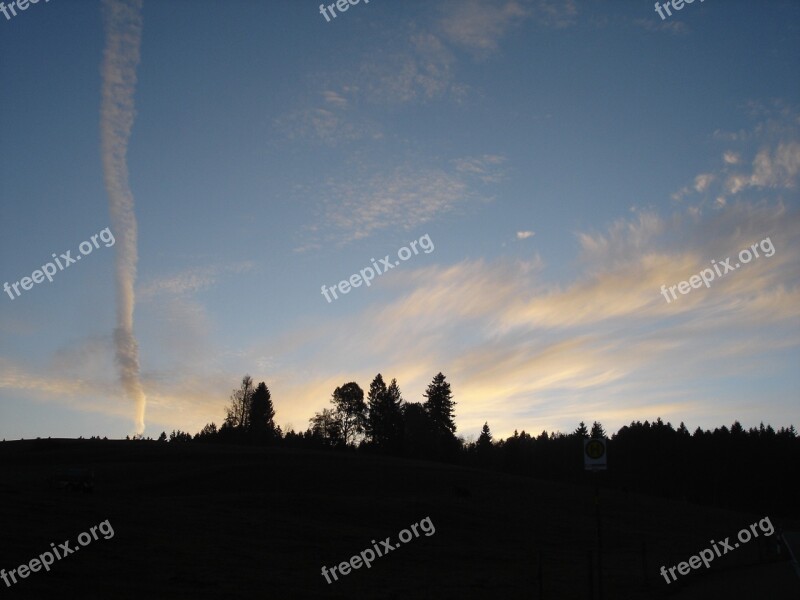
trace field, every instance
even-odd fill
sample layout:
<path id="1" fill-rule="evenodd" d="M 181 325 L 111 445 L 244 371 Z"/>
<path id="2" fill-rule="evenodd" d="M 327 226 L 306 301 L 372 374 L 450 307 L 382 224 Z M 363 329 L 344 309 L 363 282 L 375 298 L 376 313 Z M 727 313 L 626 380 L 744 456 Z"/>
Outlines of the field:
<path id="1" fill-rule="evenodd" d="M 7 588 L 0 583 L 5 598 L 46 598 L 56 593 L 65 598 L 437 598 L 590 598 L 590 560 L 597 543 L 594 491 L 587 477 L 587 485 L 567 485 L 433 463 L 342 453 L 170 443 L 79 440 L 38 440 L 0 443 L 0 529 L 3 533 L 0 566 L 8 572 L 68 539 L 74 547 L 79 534 L 108 519 L 115 533 L 111 539 L 100 537 L 73 554 Z M 721 540 L 765 516 L 725 511 L 601 489 L 604 599 L 621 600 L 639 598 L 797 598 L 800 581 L 787 563 L 775 559 L 775 536 L 754 540 L 705 568 L 668 586 L 659 574 L 660 565 L 673 566 L 708 546 L 710 539 Z M 328 585 L 320 568 L 335 566 L 390 535 L 395 543 L 399 531 L 429 516 L 436 533 L 420 536 Z M 93 493 L 51 488 L 47 479 L 70 466 L 93 468 L 95 480 Z M 798 523 L 770 514 L 775 526 L 796 531 Z"/>

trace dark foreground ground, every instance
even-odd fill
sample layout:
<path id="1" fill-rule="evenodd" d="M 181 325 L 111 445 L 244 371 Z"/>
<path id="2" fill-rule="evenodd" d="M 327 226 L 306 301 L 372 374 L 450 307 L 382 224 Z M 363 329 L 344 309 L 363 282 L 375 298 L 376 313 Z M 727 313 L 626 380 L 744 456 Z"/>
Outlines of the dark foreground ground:
<path id="1" fill-rule="evenodd" d="M 115 533 L 111 540 L 99 539 L 8 588 L 0 579 L 0 598 L 194 598 L 339 598 L 428 599 L 469 598 L 590 599 L 590 553 L 596 549 L 596 526 L 593 488 L 587 486 L 559 484 L 431 463 L 334 453 L 141 442 L 43 440 L 0 443 L 0 568 L 9 571 L 67 540 L 73 548 L 80 533 L 108 519 Z M 604 599 L 800 598 L 800 579 L 788 563 L 775 558 L 775 536 L 750 542 L 668 587 L 659 573 L 660 565 L 673 566 L 710 545 L 769 515 L 776 528 L 798 531 L 799 522 L 786 515 L 744 514 L 606 490 L 601 491 Z M 419 537 L 328 585 L 320 568 L 335 566 L 390 535 L 394 544 L 399 531 L 429 516 L 436 533 Z M 87 493 L 48 488 L 47 479 L 55 472 L 72 465 L 94 468 L 95 491 Z"/>

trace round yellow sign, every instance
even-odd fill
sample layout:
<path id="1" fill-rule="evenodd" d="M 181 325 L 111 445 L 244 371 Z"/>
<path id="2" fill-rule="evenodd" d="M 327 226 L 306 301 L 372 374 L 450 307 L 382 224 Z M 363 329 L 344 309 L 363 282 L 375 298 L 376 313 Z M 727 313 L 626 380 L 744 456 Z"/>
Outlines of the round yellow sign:
<path id="1" fill-rule="evenodd" d="M 587 456 L 593 459 L 598 459 L 602 457 L 605 451 L 605 447 L 603 443 L 596 440 L 592 440 L 587 444 L 585 449 Z"/>

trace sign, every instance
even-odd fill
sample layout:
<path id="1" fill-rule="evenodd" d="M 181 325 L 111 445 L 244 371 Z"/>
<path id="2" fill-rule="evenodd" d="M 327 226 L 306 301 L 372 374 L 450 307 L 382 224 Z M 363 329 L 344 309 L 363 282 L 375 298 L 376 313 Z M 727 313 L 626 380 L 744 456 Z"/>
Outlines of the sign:
<path id="1" fill-rule="evenodd" d="M 607 469 L 607 459 L 606 444 L 607 440 L 603 438 L 593 438 L 589 439 L 584 439 L 584 463 L 585 469 L 594 471 Z"/>

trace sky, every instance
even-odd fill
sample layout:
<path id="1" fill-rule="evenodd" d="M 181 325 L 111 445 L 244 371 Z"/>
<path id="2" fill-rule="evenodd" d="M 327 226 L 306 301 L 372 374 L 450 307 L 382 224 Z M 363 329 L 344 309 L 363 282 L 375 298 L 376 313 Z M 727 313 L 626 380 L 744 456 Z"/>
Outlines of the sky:
<path id="1" fill-rule="evenodd" d="M 310 417 L 328 406 L 334 388 L 354 380 L 366 391 L 375 374 L 397 380 L 405 401 L 417 403 L 438 371 L 452 384 L 458 434 L 473 440 L 486 421 L 497 440 L 516 431 L 569 431 L 598 419 L 610 433 L 634 420 L 657 419 L 709 429 L 738 420 L 746 427 L 800 425 L 800 196 L 800 4 L 793 1 L 698 0 L 661 17 L 651 1 L 547 0 L 365 0 L 326 17 L 317 3 L 304 0 L 44 0 L 0 21 L 0 283 L 9 285 L 0 295 L 0 438 L 104 436 L 118 439 L 143 428 L 146 436 L 222 423 L 229 397 L 246 373 L 269 385 L 279 426 L 305 431 Z M 58 259 L 51 281 L 39 270 Z"/>

